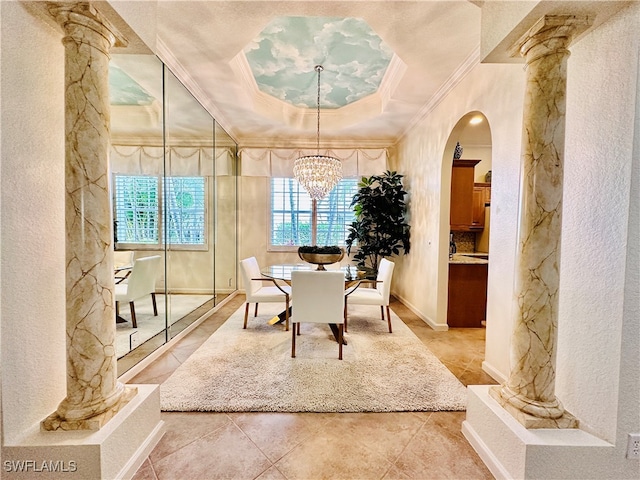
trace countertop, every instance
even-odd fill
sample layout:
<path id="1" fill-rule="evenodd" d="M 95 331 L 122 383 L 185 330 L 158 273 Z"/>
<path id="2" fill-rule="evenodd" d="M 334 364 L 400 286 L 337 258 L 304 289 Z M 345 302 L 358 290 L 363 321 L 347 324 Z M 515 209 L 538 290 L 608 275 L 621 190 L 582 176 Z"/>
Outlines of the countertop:
<path id="1" fill-rule="evenodd" d="M 480 265 L 484 264 L 488 264 L 488 260 L 484 258 L 477 258 L 487 256 L 487 253 L 457 253 L 453 255 L 453 258 L 449 260 L 449 264 L 476 264 Z"/>

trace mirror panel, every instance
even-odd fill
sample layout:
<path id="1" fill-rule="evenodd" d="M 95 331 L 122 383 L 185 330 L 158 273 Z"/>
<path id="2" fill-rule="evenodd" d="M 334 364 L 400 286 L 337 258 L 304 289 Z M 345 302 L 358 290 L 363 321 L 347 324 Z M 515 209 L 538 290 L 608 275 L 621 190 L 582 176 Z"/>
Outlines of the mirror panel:
<path id="1" fill-rule="evenodd" d="M 167 159 L 164 183 L 164 203 L 165 237 L 167 265 L 168 319 L 170 336 L 174 336 L 188 326 L 213 307 L 215 290 L 214 281 L 215 224 L 214 209 L 215 198 L 214 133 L 214 122 L 211 116 L 165 66 L 165 155 Z"/>
<path id="2" fill-rule="evenodd" d="M 237 269 L 238 261 L 236 252 L 237 238 L 237 145 L 216 121 L 215 126 L 216 192 L 215 215 L 217 228 L 215 235 L 215 264 L 216 304 L 218 304 L 231 293 L 237 289 Z"/>
<path id="3" fill-rule="evenodd" d="M 134 302 L 137 324 L 134 328 L 129 305 L 119 305 L 120 323 L 115 324 L 119 375 L 124 373 L 187 327 L 210 312 L 213 307 L 236 290 L 237 238 L 237 145 L 159 59 L 152 55 L 122 55 L 114 54 L 110 66 L 111 120 L 111 183 L 114 219 L 114 264 L 121 264 L 115 274 L 120 289 L 125 288 L 135 268 L 135 259 L 158 255 L 160 264 L 155 275 L 155 292 L 157 315 L 154 315 L 152 296 L 146 295 Z"/>
<path id="4" fill-rule="evenodd" d="M 161 241 L 159 190 L 164 169 L 163 65 L 155 55 L 115 55 L 111 58 L 109 72 L 111 111 L 111 147 L 110 152 L 111 184 L 114 219 L 114 263 L 116 267 L 116 294 L 127 289 L 137 258 L 161 255 L 155 274 L 155 296 L 158 315 L 154 315 L 152 294 L 133 301 L 137 327 L 133 326 L 131 308 L 127 303 L 117 305 L 116 346 L 119 373 L 126 371 L 151 352 L 166 342 L 166 298 L 163 284 L 164 280 L 163 249 Z"/>

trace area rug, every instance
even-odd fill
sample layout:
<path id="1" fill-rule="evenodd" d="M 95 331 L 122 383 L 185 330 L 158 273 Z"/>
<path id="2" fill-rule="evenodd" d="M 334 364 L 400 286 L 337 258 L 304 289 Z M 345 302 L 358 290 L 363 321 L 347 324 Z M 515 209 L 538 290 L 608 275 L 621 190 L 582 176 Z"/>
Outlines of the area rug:
<path id="1" fill-rule="evenodd" d="M 349 332 L 345 337 L 348 343 L 343 350 L 343 360 L 338 360 L 338 347 L 327 325 L 301 324 L 301 334 L 296 341 L 296 358 L 291 358 L 291 334 L 280 325 L 270 326 L 267 320 L 283 309 L 278 304 L 260 304 L 259 316 L 254 318 L 252 304 L 247 330 L 242 328 L 244 306 L 237 311 L 161 385 L 161 409 L 166 411 L 263 412 L 368 412 L 464 410 L 466 405 L 466 389 L 396 315 L 392 313 L 393 334 L 388 332 L 387 323 L 381 320 L 379 306 L 349 306 Z"/>

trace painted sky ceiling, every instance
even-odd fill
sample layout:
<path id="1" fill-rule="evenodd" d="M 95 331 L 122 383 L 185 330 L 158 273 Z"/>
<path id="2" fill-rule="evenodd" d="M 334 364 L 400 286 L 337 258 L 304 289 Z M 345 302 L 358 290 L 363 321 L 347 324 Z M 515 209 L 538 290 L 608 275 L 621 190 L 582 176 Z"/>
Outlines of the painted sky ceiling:
<path id="1" fill-rule="evenodd" d="M 393 56 L 393 52 L 363 19 L 356 18 L 312 17 L 295 17 L 289 16 L 274 18 L 251 43 L 243 49 L 260 91 L 298 107 L 315 107 L 317 100 L 317 74 L 313 68 L 320 63 L 324 68 L 321 77 L 320 108 L 338 108 L 354 102 L 375 92 L 379 87 L 386 70 Z"/>

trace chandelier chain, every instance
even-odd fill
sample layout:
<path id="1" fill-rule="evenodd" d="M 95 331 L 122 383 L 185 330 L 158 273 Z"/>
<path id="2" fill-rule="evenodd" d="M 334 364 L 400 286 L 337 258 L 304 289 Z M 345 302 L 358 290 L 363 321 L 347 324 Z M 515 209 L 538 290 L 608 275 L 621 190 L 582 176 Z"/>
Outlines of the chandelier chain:
<path id="1" fill-rule="evenodd" d="M 319 155 L 320 149 L 319 150 L 320 138 L 320 98 L 321 80 L 320 78 L 323 67 L 322 65 L 316 65 L 315 69 L 318 73 L 317 78 L 317 132 L 317 155 Z"/>
<path id="2" fill-rule="evenodd" d="M 305 189 L 314 201 L 324 198 L 342 178 L 342 165 L 340 160 L 334 157 L 327 155 L 320 155 L 320 107 L 321 71 L 324 69 L 322 65 L 316 65 L 315 70 L 317 74 L 317 110 L 316 147 L 316 155 L 306 156 L 297 158 L 294 163 L 294 176 Z"/>

